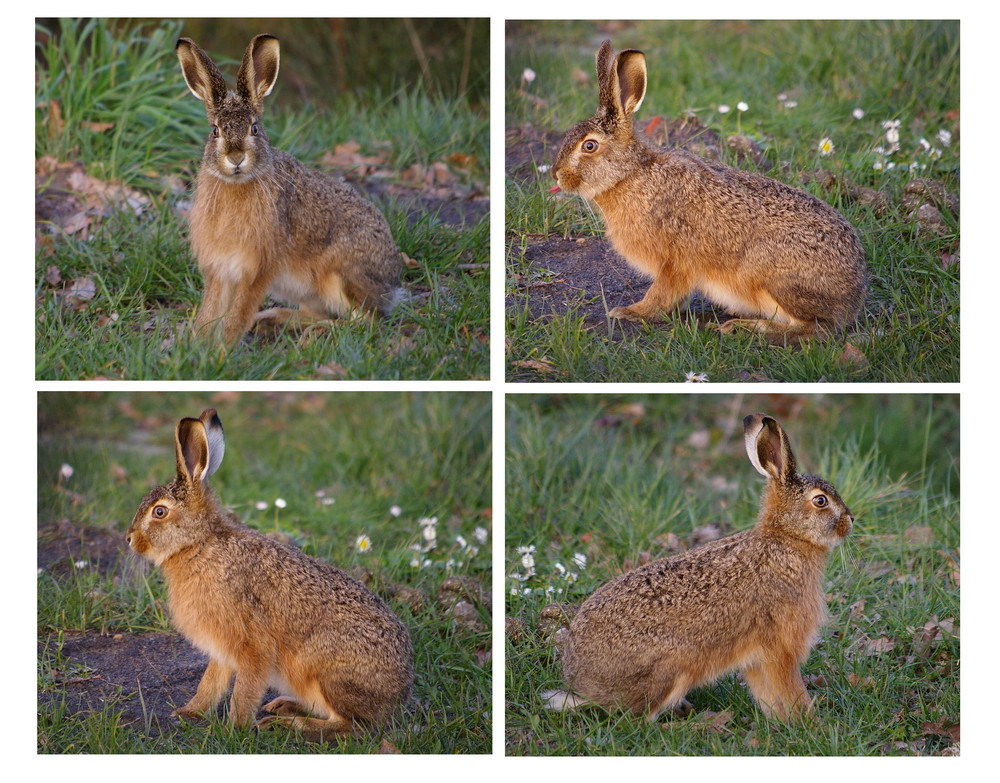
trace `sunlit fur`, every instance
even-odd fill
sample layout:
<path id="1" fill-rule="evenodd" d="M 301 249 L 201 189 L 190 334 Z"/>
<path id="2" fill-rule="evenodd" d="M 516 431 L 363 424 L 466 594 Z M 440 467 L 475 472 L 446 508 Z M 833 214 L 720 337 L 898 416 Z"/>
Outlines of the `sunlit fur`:
<path id="1" fill-rule="evenodd" d="M 287 693 L 263 707 L 274 715 L 258 720 L 257 726 L 288 725 L 314 740 L 382 724 L 407 699 L 413 679 L 413 654 L 406 628 L 381 599 L 343 571 L 260 534 L 223 509 L 199 475 L 211 475 L 212 449 L 222 449 L 222 428 L 213 409 L 196 419 L 181 420 L 175 438 L 178 475 L 171 483 L 152 490 L 141 502 L 126 536 L 132 550 L 159 565 L 165 578 L 172 621 L 180 632 L 211 659 L 195 694 L 175 715 L 194 717 L 209 714 L 233 686 L 229 712 L 231 721 L 241 728 L 253 724 L 267 686 Z"/>
<path id="2" fill-rule="evenodd" d="M 610 42 L 606 41 L 598 52 L 599 107 L 596 115 L 567 131 L 551 172 L 562 190 L 579 194 L 600 208 L 611 244 L 633 267 L 654 281 L 641 301 L 611 309 L 609 316 L 631 320 L 655 319 L 678 307 L 695 289 L 736 317 L 721 326 L 723 332 L 739 326 L 762 332 L 776 343 L 829 334 L 852 325 L 864 301 L 867 287 L 865 254 L 855 229 L 834 209 L 815 197 L 764 176 L 742 171 L 679 149 L 652 149 L 633 130 L 632 114 L 641 103 L 647 86 L 643 53 L 627 49 L 612 59 Z M 597 149 L 589 150 L 583 145 L 597 141 Z"/>
<path id="3" fill-rule="evenodd" d="M 654 720 L 662 711 L 679 710 L 688 691 L 736 670 L 740 671 L 765 715 L 786 720 L 812 707 L 798 669 L 816 640 L 825 616 L 823 576 L 830 549 L 852 530 L 853 518 L 834 488 L 823 479 L 799 474 L 784 432 L 773 418 L 755 413 L 744 420 L 749 457 L 768 478 L 756 527 L 624 573 L 596 590 L 584 603 L 572 621 L 563 649 L 563 670 L 569 691 L 545 693 L 551 709 L 568 709 L 588 703 L 627 710 Z"/>
<path id="4" fill-rule="evenodd" d="M 271 36 L 256 36 L 247 48 L 234 90 L 229 90 L 213 61 L 189 39 L 179 39 L 176 49 L 188 88 L 205 104 L 211 131 L 206 143 L 189 220 L 191 245 L 205 282 L 204 296 L 194 324 L 198 334 L 219 334 L 228 345 L 238 340 L 256 322 L 275 324 L 354 315 L 388 315 L 403 296 L 400 281 L 402 259 L 383 214 L 346 182 L 304 166 L 292 156 L 270 146 L 263 124 L 263 101 L 278 76 L 278 41 Z M 276 308 L 257 314 L 267 294 L 301 309 Z"/>

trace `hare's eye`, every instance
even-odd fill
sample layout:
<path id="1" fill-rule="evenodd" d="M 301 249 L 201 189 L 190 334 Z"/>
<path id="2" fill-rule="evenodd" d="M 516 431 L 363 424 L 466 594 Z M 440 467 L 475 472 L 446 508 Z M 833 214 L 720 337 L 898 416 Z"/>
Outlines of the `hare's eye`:
<path id="1" fill-rule="evenodd" d="M 258 125 L 255 122 L 251 127 L 251 134 L 255 136 L 258 135 L 259 129 Z"/>
<path id="2" fill-rule="evenodd" d="M 153 507 L 152 512 L 152 516 L 157 519 L 163 519 L 167 517 L 169 510 L 166 506 L 158 505 Z"/>
<path id="3" fill-rule="evenodd" d="M 819 494 L 812 498 L 812 502 L 815 507 L 819 508 L 823 508 L 827 506 L 829 502 L 828 498 L 824 494 Z"/>
<path id="4" fill-rule="evenodd" d="M 587 139 L 582 143 L 582 148 L 584 152 L 591 153 L 596 152 L 599 147 L 599 142 L 593 139 Z"/>
<path id="5" fill-rule="evenodd" d="M 219 136 L 219 129 L 217 125 L 213 125 L 212 128 L 212 134 L 215 139 Z"/>

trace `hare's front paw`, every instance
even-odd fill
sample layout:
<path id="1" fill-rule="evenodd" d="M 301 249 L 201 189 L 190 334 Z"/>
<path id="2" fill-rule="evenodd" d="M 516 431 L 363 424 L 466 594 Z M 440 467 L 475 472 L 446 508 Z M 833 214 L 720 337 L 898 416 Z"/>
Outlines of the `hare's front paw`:
<path id="1" fill-rule="evenodd" d="M 198 720 L 204 717 L 202 711 L 191 707 L 187 705 L 174 709 L 171 713 L 171 717 L 176 718 L 181 718 L 194 719 Z"/>
<path id="2" fill-rule="evenodd" d="M 616 307 L 610 310 L 608 314 L 609 318 L 639 322 L 646 320 L 643 315 L 631 307 Z"/>

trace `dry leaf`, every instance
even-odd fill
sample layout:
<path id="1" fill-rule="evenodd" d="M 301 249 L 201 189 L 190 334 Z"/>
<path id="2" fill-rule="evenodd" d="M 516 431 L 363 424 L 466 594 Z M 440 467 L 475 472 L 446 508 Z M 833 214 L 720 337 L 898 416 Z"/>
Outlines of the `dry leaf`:
<path id="1" fill-rule="evenodd" d="M 867 637 L 863 637 L 860 644 L 860 649 L 863 655 L 878 655 L 882 653 L 892 651 L 895 646 L 895 641 L 886 636 L 882 636 L 876 639 L 872 639 Z"/>
<path id="2" fill-rule="evenodd" d="M 934 723 L 930 722 L 923 723 L 921 729 L 921 734 L 928 735 L 945 737 L 956 743 L 960 742 L 960 723 L 948 724 L 939 721 Z"/>
<path id="3" fill-rule="evenodd" d="M 550 361 L 543 359 L 541 360 L 519 360 L 512 362 L 513 366 L 529 369 L 546 374 L 557 374 L 559 371 Z"/>

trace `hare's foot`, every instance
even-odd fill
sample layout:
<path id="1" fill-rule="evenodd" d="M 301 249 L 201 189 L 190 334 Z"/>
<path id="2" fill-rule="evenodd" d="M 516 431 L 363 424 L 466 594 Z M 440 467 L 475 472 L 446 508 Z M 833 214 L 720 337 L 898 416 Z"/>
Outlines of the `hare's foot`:
<path id="1" fill-rule="evenodd" d="M 729 334 L 739 329 L 744 329 L 761 334 L 772 344 L 781 345 L 796 345 L 802 341 L 812 338 L 823 338 L 830 335 L 820 324 L 800 322 L 794 323 L 783 323 L 768 319 L 740 318 L 734 318 L 719 324 L 708 323 L 708 328 L 716 330 L 724 334 Z"/>
<path id="2" fill-rule="evenodd" d="M 287 696 L 280 696 L 263 706 L 263 710 L 278 716 L 301 716 L 309 714 L 308 710 L 295 698 Z"/>
<path id="3" fill-rule="evenodd" d="M 169 714 L 174 718 L 179 718 L 199 720 L 206 718 L 202 710 L 191 709 L 186 705 L 175 709 Z"/>
<path id="4" fill-rule="evenodd" d="M 310 310 L 278 307 L 274 307 L 258 312 L 254 317 L 253 330 L 260 332 L 276 331 L 282 328 L 302 329 L 329 319 Z"/>
<path id="5" fill-rule="evenodd" d="M 307 741 L 320 742 L 348 735 L 360 735 L 361 733 L 352 722 L 335 715 L 328 719 L 316 718 L 303 715 L 272 715 L 260 719 L 255 725 L 260 730 L 268 730 L 278 726 L 283 726 L 300 732 Z"/>

